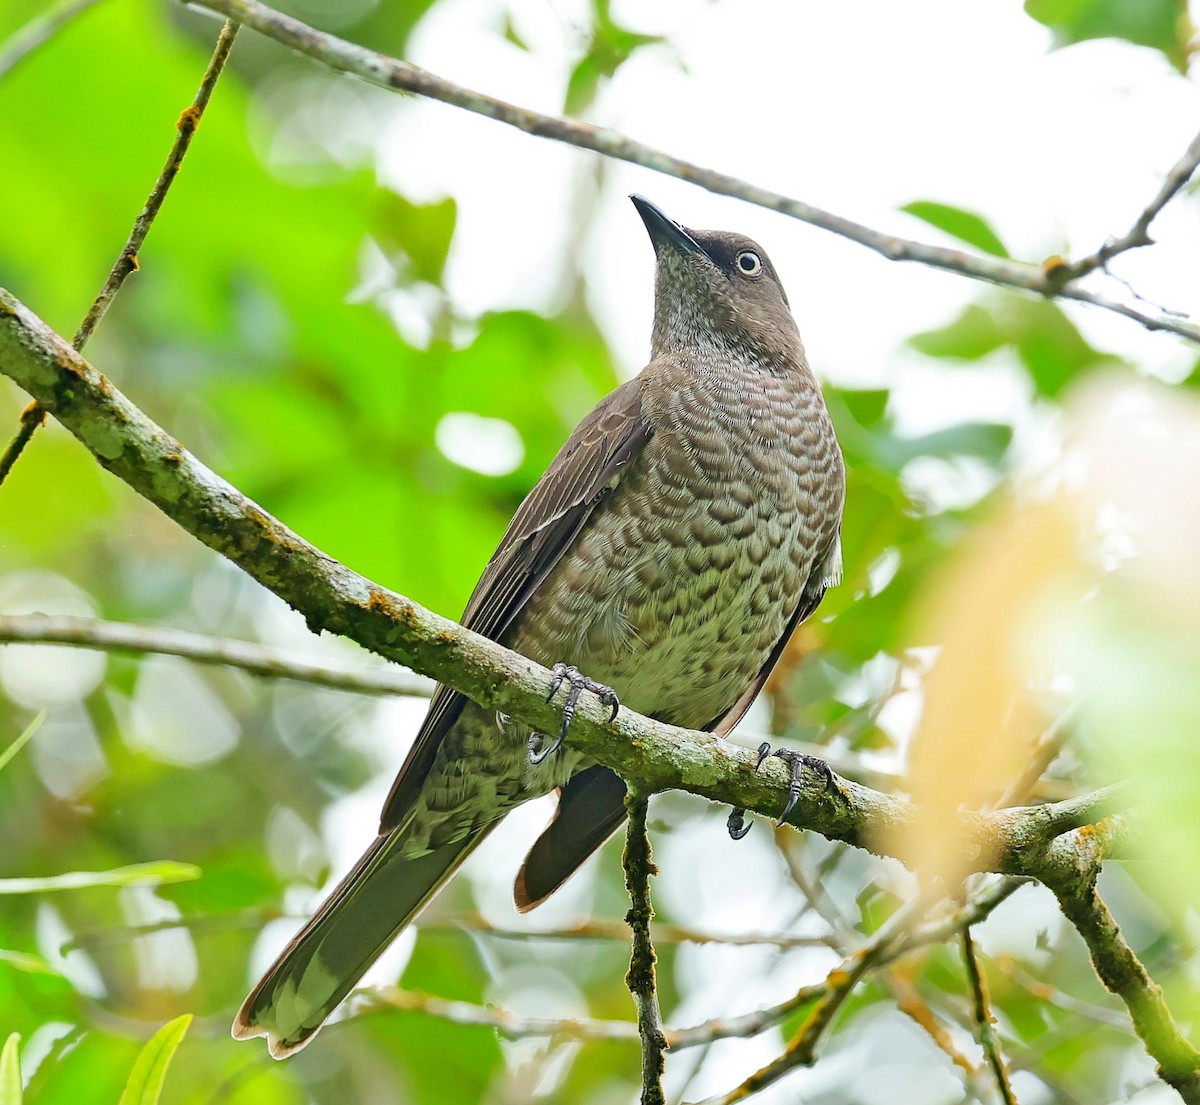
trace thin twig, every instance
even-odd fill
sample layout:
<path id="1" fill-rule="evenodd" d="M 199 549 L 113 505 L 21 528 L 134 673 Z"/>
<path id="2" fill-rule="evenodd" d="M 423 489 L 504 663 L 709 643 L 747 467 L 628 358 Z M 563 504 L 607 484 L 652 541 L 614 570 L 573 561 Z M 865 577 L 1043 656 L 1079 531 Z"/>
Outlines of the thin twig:
<path id="1" fill-rule="evenodd" d="M 0 643 L 20 643 L 75 647 L 103 651 L 175 655 L 201 663 L 235 667 L 266 678 L 284 678 L 366 695 L 429 696 L 435 685 L 432 680 L 392 667 L 369 665 L 341 669 L 317 664 L 306 658 L 260 644 L 164 627 L 139 625 L 63 615 L 15 614 L 0 616 Z M 789 740 L 789 748 L 822 758 L 839 774 L 878 790 L 893 792 L 903 789 L 903 775 L 865 766 L 853 755 L 840 755 L 819 744 Z M 1077 790 L 1064 780 L 1042 779 L 1034 788 L 1033 796 L 1042 801 L 1057 801 L 1077 796 Z M 756 749 L 767 736 L 739 728 L 733 744 Z M 746 943 L 779 943 L 771 939 L 748 939 Z M 804 941 L 796 938 L 786 946 L 797 946 Z"/>
<path id="2" fill-rule="evenodd" d="M 915 948 L 943 941 L 964 927 L 980 922 L 1028 880 L 1006 878 L 993 881 L 972 895 L 964 905 L 949 909 L 919 924 L 913 922 L 931 907 L 927 897 L 920 895 L 892 915 L 864 945 L 845 958 L 818 986 L 805 988 L 793 1001 L 795 1008 L 813 1002 L 808 1016 L 782 1054 L 726 1094 L 708 1098 L 699 1105 L 732 1105 L 760 1091 L 800 1066 L 809 1065 L 815 1060 L 816 1046 L 858 981 L 872 971 L 888 965 Z"/>
<path id="3" fill-rule="evenodd" d="M 808 851 L 811 844 L 810 838 L 797 836 L 780 827 L 775 830 L 776 843 L 789 875 L 809 906 L 830 929 L 830 945 L 844 956 L 858 940 L 858 935 L 852 924 L 826 890 L 826 881 L 821 871 L 815 879 L 810 877 L 804 865 L 804 853 Z M 836 864 L 845 852 L 845 845 L 834 845 L 824 860 Z M 789 750 L 794 747 L 789 741 Z"/>
<path id="4" fill-rule="evenodd" d="M 397 1008 L 419 1011 L 458 1023 L 490 1026 L 509 1037 L 554 1037 L 640 1041 L 639 1029 L 633 1023 L 580 1019 L 526 1018 L 494 1006 L 484 1007 L 391 988 L 359 991 L 355 1001 L 356 1012 L 368 1013 Z M 664 1030 L 666 1044 L 672 1051 L 701 1047 L 722 1039 L 751 1037 L 785 1020 L 798 1010 L 818 1000 L 827 990 L 826 982 L 803 987 L 782 1003 L 735 1016 L 711 1019 L 691 1026 Z M 997 880 L 979 891 L 965 904 L 906 932 L 900 940 L 869 952 L 869 969 L 883 968 L 914 948 L 942 942 L 966 924 L 979 923 L 1026 881 L 1011 878 Z M 866 947 L 882 941 L 881 930 Z"/>
<path id="5" fill-rule="evenodd" d="M 995 803 L 997 808 L 1004 808 L 1025 802 L 1031 794 L 1037 793 L 1042 776 L 1061 751 L 1069 730 L 1069 725 L 1076 713 L 1074 707 L 1069 707 L 1061 713 L 1038 738 L 1018 777 L 1013 780 Z"/>
<path id="6" fill-rule="evenodd" d="M 798 1067 L 811 1065 L 816 1059 L 816 1048 L 855 986 L 870 970 L 883 962 L 911 929 L 914 921 L 928 910 L 931 904 L 927 896 L 920 896 L 896 911 L 866 944 L 845 958 L 827 977 L 819 995 L 812 1004 L 804 1021 L 780 1055 L 727 1093 L 708 1099 L 700 1105 L 733 1105 L 761 1091 Z"/>
<path id="7" fill-rule="evenodd" d="M 991 1010 L 986 980 L 980 968 L 970 926 L 964 926 L 961 932 L 961 945 L 963 962 L 970 985 L 976 1027 L 980 1044 L 994 1074 L 999 1094 L 1005 1105 L 1017 1105 L 1002 1053 Z"/>
<path id="8" fill-rule="evenodd" d="M 715 193 L 736 197 L 850 239 L 892 260 L 916 262 L 994 284 L 1088 303 L 1136 320 L 1148 329 L 1170 331 L 1200 344 L 1200 329 L 1170 316 L 1152 316 L 1074 285 L 1062 265 L 1041 265 L 939 247 L 886 234 L 807 203 L 673 156 L 607 128 L 527 109 L 462 86 L 399 59 L 389 57 L 323 32 L 255 0 L 197 0 L 198 5 L 241 21 L 261 33 L 340 72 L 347 72 L 384 89 L 415 93 L 488 117 L 533 135 L 555 140 L 685 180 Z"/>
<path id="9" fill-rule="evenodd" d="M 227 20 L 223 25 L 193 102 L 178 116 L 176 137 L 162 169 L 121 251 L 111 267 L 105 282 L 73 338 L 72 345 L 78 351 L 83 349 L 128 275 L 139 268 L 138 254 L 177 174 L 231 50 L 239 28 L 235 21 Z M 0 483 L 1 485 L 37 429 L 45 420 L 45 408 L 36 402 L 22 411 L 17 432 L 0 457 Z"/>
<path id="10" fill-rule="evenodd" d="M 1048 1058 L 1058 1046 L 1069 1039 L 1081 1047 L 1084 1043 L 1077 1025 L 1066 1019 L 1055 1028 L 1048 1029 L 1037 1036 L 1036 1046 L 1023 1047 L 1017 1039 L 1007 1039 L 1005 1045 L 1008 1056 L 1008 1068 L 1012 1071 L 1025 1071 L 1037 1078 L 1050 1090 L 1050 1097 L 1059 1105 L 1078 1105 L 1078 1099 L 1044 1069 Z M 930 1005 L 930 1014 L 952 1021 L 960 1027 L 965 1035 L 974 1036 L 975 1025 L 972 1012 L 945 990 L 935 989 L 932 996 L 937 1008 Z M 994 1082 L 990 1071 L 981 1064 L 968 1075 L 964 1087 L 966 1099 L 978 1101 L 984 1089 L 990 1091 Z M 981 1077 L 986 1071 L 986 1085 L 981 1085 Z"/>
<path id="11" fill-rule="evenodd" d="M 264 677 L 284 678 L 361 694 L 429 696 L 434 682 L 393 666 L 359 666 L 355 668 L 337 668 L 317 663 L 296 654 L 257 643 L 216 637 L 167 627 L 143 626 L 62 615 L 31 614 L 27 615 L 0 615 L 0 644 L 13 642 L 52 644 L 120 652 L 148 653 L 177 656 L 201 663 L 234 667 Z"/>
<path id="12" fill-rule="evenodd" d="M 977 1067 L 956 1046 L 946 1026 L 922 995 L 907 973 L 895 969 L 885 973 L 880 979 L 892 994 L 898 1010 L 910 1018 L 951 1061 L 966 1074 L 968 1092 L 974 1096 L 972 1085 L 977 1073 Z"/>
<path id="13" fill-rule="evenodd" d="M 1025 990 L 1031 997 L 1047 1006 L 1067 1011 L 1106 1027 L 1127 1031 L 1129 1026 L 1128 1015 L 1117 1008 L 1104 1006 L 1080 998 L 1037 978 L 1012 957 L 999 957 L 992 960 L 995 965 L 1011 982 Z"/>
<path id="14" fill-rule="evenodd" d="M 666 1105 L 662 1082 L 668 1045 L 664 1033 L 656 986 L 655 967 L 656 957 L 651 935 L 652 908 L 649 879 L 658 872 L 653 861 L 647 826 L 648 797 L 630 787 L 625 802 L 628 818 L 623 864 L 626 888 L 631 903 L 626 920 L 632 932 L 631 958 L 625 981 L 635 1002 L 642 1055 L 642 1082 L 641 1105 Z"/>
<path id="15" fill-rule="evenodd" d="M 480 933 L 503 939 L 572 940 L 629 940 L 629 928 L 627 922 L 599 919 L 588 919 L 566 927 L 528 930 L 496 927 L 479 915 L 471 915 L 447 921 L 435 927 Z M 830 947 L 830 937 L 823 935 L 796 935 L 784 932 L 757 932 L 722 934 L 680 925 L 654 922 L 651 927 L 651 935 L 655 945 L 688 943 L 702 945 L 714 944 L 727 946 L 758 947 L 764 946 L 791 949 L 802 947 Z"/>
<path id="16" fill-rule="evenodd" d="M 1077 279 L 1098 269 L 1105 269 L 1109 261 L 1121 253 L 1154 243 L 1149 234 L 1150 225 L 1161 211 L 1187 183 L 1200 165 L 1200 134 L 1196 134 L 1185 152 L 1166 174 L 1157 194 L 1141 213 L 1129 231 L 1121 237 L 1110 239 L 1096 252 L 1068 266 L 1069 279 Z"/>
<path id="17" fill-rule="evenodd" d="M 396 1010 L 420 1012 L 461 1025 L 485 1026 L 495 1028 L 504 1038 L 515 1039 L 530 1037 L 559 1039 L 635 1041 L 639 1039 L 637 1027 L 630 1021 L 604 1021 L 587 1018 L 534 1018 L 521 1016 L 496 1005 L 483 1006 L 461 1001 L 454 1001 L 421 992 L 386 987 L 376 990 L 356 992 L 352 1000 L 352 1011 L 357 1014 Z"/>
<path id="18" fill-rule="evenodd" d="M 228 913 L 191 915 L 137 924 L 103 926 L 77 932 L 59 948 L 63 954 L 77 948 L 93 948 L 117 945 L 157 932 L 184 929 L 196 934 L 247 929 L 260 929 L 269 922 L 282 919 L 303 921 L 308 915 L 282 913 L 277 909 L 253 908 Z M 629 925 L 623 920 L 589 919 L 570 926 L 543 930 L 524 930 L 498 927 L 476 914 L 435 922 L 417 923 L 421 931 L 480 933 L 499 939 L 531 941 L 618 940 L 626 944 L 629 940 Z M 826 936 L 799 936 L 783 932 L 720 934 L 677 925 L 654 923 L 650 929 L 655 945 L 687 943 L 739 947 L 777 947 L 783 949 L 830 946 Z"/>
<path id="19" fill-rule="evenodd" d="M 64 0 L 33 19 L 10 36 L 0 47 L 0 79 L 4 78 L 21 62 L 81 14 L 97 4 L 100 0 Z"/>

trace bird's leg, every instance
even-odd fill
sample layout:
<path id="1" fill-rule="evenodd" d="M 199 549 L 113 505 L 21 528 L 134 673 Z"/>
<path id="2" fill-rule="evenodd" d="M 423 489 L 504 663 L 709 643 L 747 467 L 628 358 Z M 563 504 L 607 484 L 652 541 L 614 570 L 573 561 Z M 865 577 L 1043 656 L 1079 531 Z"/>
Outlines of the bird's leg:
<path id="1" fill-rule="evenodd" d="M 608 686 L 597 682 L 584 675 L 575 667 L 559 662 L 552 669 L 553 678 L 547 703 L 553 698 L 565 681 L 569 686 L 566 703 L 563 708 L 561 725 L 557 738 L 549 748 L 542 749 L 543 738 L 541 734 L 531 733 L 529 740 L 529 762 L 535 766 L 541 763 L 560 748 L 564 741 L 580 697 L 585 689 L 594 693 L 611 709 L 610 721 L 615 720 L 620 706 L 617 694 Z"/>
<path id="2" fill-rule="evenodd" d="M 828 764 L 817 757 L 784 749 L 779 749 L 769 753 L 789 764 L 790 776 L 787 803 L 777 822 L 777 827 L 783 825 L 794 808 L 802 793 L 802 774 L 805 767 L 811 768 L 822 777 L 824 789 L 831 789 L 834 785 L 833 773 Z"/>
<path id="3" fill-rule="evenodd" d="M 797 803 L 802 793 L 802 775 L 804 767 L 809 767 L 822 776 L 826 790 L 835 786 L 832 770 L 826 762 L 814 756 L 785 749 L 771 750 L 770 742 L 764 742 L 759 746 L 755 769 L 756 773 L 768 757 L 773 756 L 787 762 L 790 768 L 790 776 L 787 802 L 776 823 L 778 828 L 784 824 Z M 743 839 L 751 825 L 745 822 L 745 808 L 733 807 L 727 820 L 727 827 L 730 837 L 735 840 Z"/>

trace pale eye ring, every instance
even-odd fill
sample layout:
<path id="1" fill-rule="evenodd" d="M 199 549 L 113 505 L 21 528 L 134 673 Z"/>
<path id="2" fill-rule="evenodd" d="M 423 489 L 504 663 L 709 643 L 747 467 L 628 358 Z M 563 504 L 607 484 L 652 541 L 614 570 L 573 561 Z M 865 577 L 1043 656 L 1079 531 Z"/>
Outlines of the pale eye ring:
<path id="1" fill-rule="evenodd" d="M 740 273 L 746 276 L 757 276 L 761 273 L 763 268 L 761 260 L 758 254 L 751 250 L 744 250 L 737 255 L 736 264 Z"/>

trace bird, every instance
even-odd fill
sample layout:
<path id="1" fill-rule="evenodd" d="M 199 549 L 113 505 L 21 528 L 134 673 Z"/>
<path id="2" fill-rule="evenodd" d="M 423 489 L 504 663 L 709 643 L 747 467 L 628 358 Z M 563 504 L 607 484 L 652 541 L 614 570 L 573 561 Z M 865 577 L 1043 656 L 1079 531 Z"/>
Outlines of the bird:
<path id="1" fill-rule="evenodd" d="M 795 628 L 813 613 L 840 573 L 845 470 L 835 431 L 776 270 L 760 245 L 739 233 L 687 229 L 642 196 L 630 196 L 656 253 L 650 361 L 638 375 L 617 387 L 583 418 L 516 512 L 466 606 L 462 624 L 554 670 L 555 686 L 568 685 L 562 727 L 553 740 L 440 684 L 385 803 L 377 837 L 250 992 L 231 1027 L 237 1039 L 266 1036 L 270 1055 L 282 1059 L 304 1047 L 383 951 L 508 812 L 523 802 L 558 791 L 558 809 L 516 873 L 513 900 L 522 913 L 545 901 L 618 827 L 626 817 L 624 781 L 571 748 L 566 726 L 581 693 L 595 692 L 616 711 L 621 705 L 670 724 L 726 735 L 749 709 Z"/>

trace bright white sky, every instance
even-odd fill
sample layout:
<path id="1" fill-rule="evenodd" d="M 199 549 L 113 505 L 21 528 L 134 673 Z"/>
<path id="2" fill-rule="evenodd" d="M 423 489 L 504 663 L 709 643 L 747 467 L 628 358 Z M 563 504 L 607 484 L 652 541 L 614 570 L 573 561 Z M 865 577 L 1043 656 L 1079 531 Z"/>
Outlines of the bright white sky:
<path id="1" fill-rule="evenodd" d="M 985 213 L 1015 256 L 1037 261 L 1054 252 L 1081 255 L 1129 226 L 1200 126 L 1200 86 L 1179 76 L 1157 52 L 1101 40 L 1047 53 L 1051 35 L 1012 2 L 862 0 L 857 3 L 675 0 L 653 5 L 614 3 L 614 16 L 634 29 L 666 35 L 672 46 L 645 50 L 618 72 L 589 117 L 676 154 L 774 188 L 883 229 L 936 242 L 939 233 L 896 210 L 913 199 L 935 199 Z M 643 191 L 686 225 L 743 230 L 761 240 L 781 271 L 815 366 L 838 383 L 891 384 L 928 371 L 898 348 L 908 334 L 943 323 L 984 288 L 960 278 L 887 261 L 830 234 L 634 166 L 608 164 L 600 226 L 586 244 L 591 301 L 627 375 L 641 368 L 648 348 L 652 262 L 642 227 L 624 195 Z M 597 158 L 431 102 L 404 101 L 382 143 L 383 176 L 413 196 L 458 198 L 461 222 L 448 275 L 452 294 L 465 311 L 554 303 L 561 273 L 555 259 L 568 231 L 573 183 L 592 171 Z M 586 5 L 579 0 L 442 0 L 413 36 L 409 58 L 444 76 L 541 110 L 556 111 Z M 1200 315 L 1200 206 L 1186 199 L 1171 206 L 1154 226 L 1162 244 L 1116 266 L 1145 296 Z M 1091 309 L 1070 309 L 1092 340 L 1155 372 L 1178 377 L 1196 360 L 1183 343 Z M 1006 401 L 994 381 L 983 396 L 951 395 L 940 421 L 958 414 L 959 405 Z M 531 52 L 521 51 L 500 36 L 507 9 Z"/>

